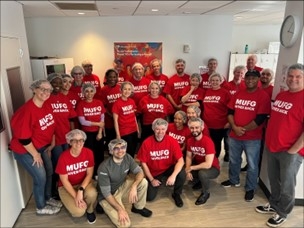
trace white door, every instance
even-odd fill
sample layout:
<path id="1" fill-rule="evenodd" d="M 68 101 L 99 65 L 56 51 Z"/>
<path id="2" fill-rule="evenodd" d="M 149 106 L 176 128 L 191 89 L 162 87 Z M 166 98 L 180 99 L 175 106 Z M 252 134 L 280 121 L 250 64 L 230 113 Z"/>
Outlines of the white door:
<path id="1" fill-rule="evenodd" d="M 32 179 L 24 169 L 18 165 L 13 157 L 12 153 L 8 151 L 8 145 L 11 138 L 11 131 L 9 121 L 14 111 L 24 103 L 24 96 L 21 77 L 23 76 L 22 55 L 18 38 L 8 37 L 1 37 L 1 107 L 1 117 L 4 127 L 3 131 L 1 131 L 1 201 L 1 227 L 12 227 L 20 213 L 27 203 L 32 193 Z"/>

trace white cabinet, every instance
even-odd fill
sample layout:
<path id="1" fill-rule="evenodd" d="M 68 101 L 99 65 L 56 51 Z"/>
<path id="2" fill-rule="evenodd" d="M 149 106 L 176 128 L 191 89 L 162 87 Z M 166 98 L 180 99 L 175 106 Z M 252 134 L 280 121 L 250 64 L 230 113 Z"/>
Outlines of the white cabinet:
<path id="1" fill-rule="evenodd" d="M 269 68 L 273 70 L 275 75 L 278 59 L 278 54 L 256 54 L 257 58 L 257 63 L 256 65 L 263 68 Z M 231 54 L 230 57 L 229 72 L 228 81 L 231 81 L 233 78 L 233 71 L 235 67 L 239 65 L 243 65 L 246 66 L 247 59 L 250 54 Z"/>
<path id="2" fill-rule="evenodd" d="M 52 58 L 48 59 L 31 59 L 31 65 L 33 77 L 33 80 L 42 79 L 46 79 L 48 74 L 53 73 L 63 73 L 70 74 L 71 71 L 74 66 L 73 58 Z"/>

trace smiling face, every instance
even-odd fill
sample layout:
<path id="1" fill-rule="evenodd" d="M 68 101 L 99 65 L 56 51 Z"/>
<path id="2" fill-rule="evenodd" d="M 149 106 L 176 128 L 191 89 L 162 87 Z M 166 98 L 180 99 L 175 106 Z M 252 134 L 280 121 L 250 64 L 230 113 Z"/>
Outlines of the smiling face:
<path id="1" fill-rule="evenodd" d="M 188 119 L 195 117 L 198 117 L 197 114 L 193 108 L 187 108 L 187 114 L 186 112 L 187 116 Z"/>
<path id="2" fill-rule="evenodd" d="M 260 77 L 254 76 L 246 76 L 245 78 L 245 82 L 247 90 L 247 91 L 252 92 L 250 91 L 255 91 L 258 86 L 259 78 Z"/>
<path id="3" fill-rule="evenodd" d="M 180 114 L 178 113 L 174 115 L 174 123 L 177 129 L 183 128 L 184 123 L 183 120 L 183 116 Z"/>
<path id="4" fill-rule="evenodd" d="M 260 80 L 262 84 L 269 85 L 272 79 L 272 75 L 270 71 L 268 70 L 263 70 L 261 74 Z"/>
<path id="5" fill-rule="evenodd" d="M 178 64 L 177 62 L 175 66 L 176 70 L 176 71 L 178 75 L 182 75 L 184 72 L 185 68 L 185 64 L 182 62 L 178 62 Z"/>
<path id="6" fill-rule="evenodd" d="M 154 131 L 155 137 L 157 141 L 162 141 L 162 139 L 163 139 L 165 135 L 167 130 L 167 126 L 165 125 L 159 125 L 155 127 Z"/>
<path id="7" fill-rule="evenodd" d="M 133 73 L 134 78 L 137 80 L 139 80 L 143 77 L 144 73 L 144 68 L 140 66 L 135 66 L 132 71 Z"/>
<path id="8" fill-rule="evenodd" d="M 45 82 L 46 83 L 41 83 L 41 85 L 37 88 L 36 88 L 33 90 L 34 94 L 34 99 L 37 99 L 38 101 L 43 103 L 44 102 L 49 98 L 51 93 L 52 93 L 53 89 L 52 87 L 49 83 Z"/>
<path id="9" fill-rule="evenodd" d="M 212 89 L 219 89 L 221 84 L 221 78 L 218 76 L 213 76 L 210 80 L 211 85 Z"/>
<path id="10" fill-rule="evenodd" d="M 203 130 L 203 126 L 201 126 L 201 123 L 197 121 L 193 121 L 195 122 L 190 122 L 189 127 L 190 131 L 192 135 L 192 136 L 197 137 L 201 135 Z"/>
<path id="11" fill-rule="evenodd" d="M 84 145 L 84 141 L 85 141 L 82 135 L 80 134 L 75 134 L 73 138 L 72 140 L 71 138 L 69 145 L 70 143 L 71 149 L 73 152 L 73 154 L 78 153 L 78 155 L 81 151 Z"/>
<path id="12" fill-rule="evenodd" d="M 200 83 L 199 79 L 197 77 L 194 77 L 190 78 L 190 85 L 196 87 L 198 87 Z"/>
<path id="13" fill-rule="evenodd" d="M 286 83 L 288 87 L 290 92 L 298 92 L 302 90 L 303 90 L 304 87 L 303 82 L 304 84 L 303 75 L 303 71 L 298 69 L 292 69 L 294 70 L 290 70 L 287 76 Z"/>
<path id="14" fill-rule="evenodd" d="M 208 66 L 209 72 L 215 72 L 218 65 L 217 61 L 216 60 L 212 60 L 208 62 Z"/>
<path id="15" fill-rule="evenodd" d="M 122 144 L 118 144 L 116 145 L 115 145 L 112 151 L 114 160 L 122 160 L 123 158 L 126 154 L 127 145 Z"/>
<path id="16" fill-rule="evenodd" d="M 90 102 L 91 101 L 92 101 L 96 91 L 94 91 L 94 89 L 89 87 L 85 89 L 84 92 L 84 96 L 85 100 Z"/>
<path id="17" fill-rule="evenodd" d="M 123 88 L 122 89 L 122 96 L 123 98 L 127 98 L 130 97 L 133 91 L 132 86 L 129 84 L 124 84 Z"/>
<path id="18" fill-rule="evenodd" d="M 235 81 L 238 85 L 244 78 L 245 72 L 245 69 L 239 69 L 235 70 L 233 74 L 234 74 L 234 79 L 233 77 L 234 83 Z"/>
<path id="19" fill-rule="evenodd" d="M 62 90 L 67 91 L 69 91 L 72 85 L 73 79 L 69 77 L 64 77 L 62 81 Z"/>
<path id="20" fill-rule="evenodd" d="M 116 72 L 112 71 L 112 73 L 111 71 L 107 77 L 107 84 L 112 87 L 116 85 L 118 82 L 118 74 L 117 76 Z"/>
<path id="21" fill-rule="evenodd" d="M 149 86 L 149 90 L 151 97 L 156 98 L 158 97 L 160 92 L 160 88 L 159 85 L 158 85 L 155 83 L 154 83 Z"/>
<path id="22" fill-rule="evenodd" d="M 55 78 L 51 81 L 51 84 L 53 88 L 53 93 L 55 93 L 55 94 L 60 92 L 62 89 L 62 79 L 57 77 Z"/>

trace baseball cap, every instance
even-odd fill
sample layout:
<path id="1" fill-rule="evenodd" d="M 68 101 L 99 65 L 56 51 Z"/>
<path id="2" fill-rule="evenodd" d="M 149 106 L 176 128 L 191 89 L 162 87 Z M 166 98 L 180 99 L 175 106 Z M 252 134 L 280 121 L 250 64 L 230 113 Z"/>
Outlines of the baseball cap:
<path id="1" fill-rule="evenodd" d="M 260 72 L 257 70 L 248 70 L 245 75 L 245 77 L 252 76 L 260 77 Z"/>

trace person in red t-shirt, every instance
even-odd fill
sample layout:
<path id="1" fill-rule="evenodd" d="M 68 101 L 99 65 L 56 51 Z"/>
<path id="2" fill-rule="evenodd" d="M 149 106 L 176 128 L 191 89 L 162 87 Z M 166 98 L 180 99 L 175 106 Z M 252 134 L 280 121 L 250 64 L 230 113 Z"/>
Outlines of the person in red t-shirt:
<path id="1" fill-rule="evenodd" d="M 270 68 L 266 68 L 262 70 L 261 75 L 260 81 L 261 83 L 261 89 L 262 89 L 268 94 L 270 98 L 272 97 L 273 87 L 273 85 L 271 83 L 274 76 L 274 74 L 273 70 L 269 69 Z"/>
<path id="2" fill-rule="evenodd" d="M 277 227 L 284 223 L 294 207 L 295 201 L 295 190 L 297 174 L 303 161 L 304 151 L 304 92 L 304 68 L 303 64 L 295 64 L 290 66 L 287 72 L 286 84 L 290 90 L 281 92 L 277 95 L 273 104 L 266 130 L 265 151 L 267 154 L 267 164 L 268 178 L 270 183 L 271 193 L 268 203 L 264 206 L 260 206 L 256 207 L 256 211 L 260 213 L 272 213 L 272 217 L 268 219 L 267 224 L 272 227 Z"/>
<path id="3" fill-rule="evenodd" d="M 256 66 L 257 62 L 257 55 L 253 54 L 251 55 L 249 55 L 247 59 L 247 60 L 246 64 L 247 62 L 246 68 L 247 66 L 247 71 L 257 70 L 258 71 L 261 73 L 261 71 L 264 69 L 258 66 Z"/>
<path id="4" fill-rule="evenodd" d="M 181 59 L 177 59 L 175 63 L 176 72 L 178 72 L 176 74 L 170 77 L 165 86 L 163 92 L 166 94 L 167 98 L 172 105 L 175 109 L 175 111 L 181 110 L 182 106 L 180 102 L 181 92 L 183 88 L 189 85 L 189 81 L 190 75 L 189 75 L 184 72 L 186 64 L 185 60 Z M 173 120 L 173 116 L 171 116 L 170 120 Z"/>
<path id="5" fill-rule="evenodd" d="M 71 71 L 71 75 L 73 78 L 74 79 L 72 85 L 70 89 L 70 91 L 77 94 L 80 99 L 84 99 L 84 97 L 81 90 L 83 82 L 83 77 L 85 72 L 81 66 L 74 66 Z"/>
<path id="6" fill-rule="evenodd" d="M 230 93 L 225 89 L 220 87 L 223 80 L 221 75 L 217 73 L 213 73 L 215 74 L 210 75 L 209 80 L 211 85 L 211 89 L 207 89 L 203 101 L 203 121 L 207 124 L 210 134 L 210 136 L 214 143 L 216 151 L 216 157 L 218 158 L 221 152 L 221 147 L 222 141 L 225 135 L 227 130 L 230 126 L 227 119 L 228 111 L 228 104 L 230 100 Z"/>
<path id="7" fill-rule="evenodd" d="M 199 107 L 195 106 L 189 106 L 187 109 L 186 115 L 187 115 L 188 120 L 190 120 L 192 118 L 201 118 L 201 109 Z M 204 124 L 203 134 L 209 136 L 210 138 L 210 133 L 208 128 L 206 124 Z"/>
<path id="8" fill-rule="evenodd" d="M 178 111 L 176 111 L 174 115 L 174 123 L 169 123 L 167 131 L 167 134 L 176 139 L 177 140 L 184 155 L 184 159 L 185 158 L 186 152 L 186 142 L 188 138 L 189 138 L 191 134 L 189 129 L 186 124 L 187 120 L 187 116 L 185 112 L 180 110 Z"/>
<path id="9" fill-rule="evenodd" d="M 56 73 L 52 73 L 48 75 L 47 79 L 51 84 L 53 88 L 53 92 L 51 93 L 50 98 L 45 102 L 53 109 L 53 115 L 55 119 L 56 123 L 55 132 L 55 145 L 51 152 L 51 157 L 54 169 L 55 169 L 59 157 L 62 152 L 68 149 L 68 145 L 65 139 L 65 134 L 69 132 L 72 129 L 74 129 L 74 124 L 73 119 L 77 117 L 77 115 L 68 97 L 64 95 L 61 91 L 62 91 L 62 74 Z M 52 184 L 52 195 L 54 198 L 58 197 L 58 193 L 57 184 L 59 177 L 56 173 L 53 173 Z"/>
<path id="10" fill-rule="evenodd" d="M 83 83 L 91 83 L 96 89 L 96 94 L 100 93 L 101 85 L 99 76 L 92 73 L 93 71 L 93 66 L 92 62 L 88 60 L 84 60 L 82 63 L 82 66 L 85 72 L 83 79 Z"/>
<path id="11" fill-rule="evenodd" d="M 77 105 L 76 110 L 80 124 L 82 129 L 87 135 L 87 139 L 85 142 L 85 147 L 87 147 L 93 151 L 95 164 L 94 169 L 94 176 L 98 175 L 97 174 L 97 170 L 99 165 L 104 159 L 104 139 L 103 135 L 104 123 L 104 117 L 105 109 L 103 103 L 99 100 L 94 98 L 96 92 L 96 88 L 90 83 L 85 83 L 82 87 L 82 92 L 84 95 L 85 99 L 80 101 Z"/>
<path id="12" fill-rule="evenodd" d="M 161 88 L 161 92 L 165 97 L 165 93 L 164 95 L 163 90 L 168 80 L 168 76 L 163 74 L 162 73 L 162 68 L 161 61 L 158 59 L 154 59 L 150 62 L 151 70 L 152 68 L 152 73 L 149 75 L 145 77 L 151 80 L 151 81 L 155 81 L 158 82 Z"/>
<path id="13" fill-rule="evenodd" d="M 36 213 L 40 215 L 43 214 L 53 215 L 59 212 L 62 205 L 60 202 L 51 198 L 53 168 L 50 156 L 49 155 L 54 145 L 51 145 L 53 136 L 55 131 L 55 121 L 51 107 L 45 103 L 48 100 L 53 89 L 50 83 L 46 79 L 41 79 L 33 82 L 30 87 L 33 93 L 33 97 L 19 108 L 14 114 L 11 120 L 12 138 L 10 142 L 10 147 L 17 162 L 24 167 L 26 171 L 30 174 L 33 179 L 33 191 L 36 207 Z"/>
<path id="14" fill-rule="evenodd" d="M 202 187 L 202 191 L 200 195 L 196 200 L 195 205 L 200 205 L 206 203 L 210 195 L 209 188 L 209 184 L 210 180 L 218 177 L 220 173 L 220 168 L 218 159 L 215 155 L 215 148 L 213 143 L 211 139 L 207 136 L 203 135 L 202 130 L 203 132 L 204 125 L 203 121 L 199 118 L 193 118 L 188 121 L 188 126 L 190 130 L 193 137 L 189 138 L 187 141 L 187 145 L 186 166 L 185 168 L 187 176 L 187 179 L 197 183 L 193 187 L 193 189 L 199 189 L 199 187 Z"/>
<path id="15" fill-rule="evenodd" d="M 205 90 L 211 88 L 211 85 L 209 79 L 210 75 L 211 75 L 216 72 L 216 69 L 218 65 L 218 63 L 217 59 L 214 58 L 210 58 L 208 61 L 207 68 L 208 66 L 208 72 L 205 73 L 201 75 L 202 79 L 200 83 L 200 88 L 204 89 Z"/>
<path id="16" fill-rule="evenodd" d="M 94 212 L 94 208 L 96 204 L 97 196 L 96 184 L 94 180 L 92 180 L 94 169 L 94 157 L 93 152 L 89 149 L 84 147 L 84 143 L 87 137 L 85 133 L 78 129 L 74 129 L 66 134 L 66 140 L 70 147 L 70 148 L 66 150 L 60 155 L 55 172 L 59 175 L 60 179 L 58 184 L 59 188 L 59 194 L 64 206 L 68 210 L 72 217 L 82 217 L 85 213 L 89 224 L 95 223 L 96 219 Z"/>
<path id="17" fill-rule="evenodd" d="M 224 88 L 229 91 L 231 95 L 234 95 L 241 90 L 246 90 L 246 86 L 245 83 L 244 78 L 246 71 L 246 67 L 241 65 L 237 66 L 236 66 L 233 71 L 233 75 L 234 75 L 233 79 L 224 85 L 223 84 L 223 88 Z"/>
<path id="18" fill-rule="evenodd" d="M 230 133 L 229 146 L 229 180 L 220 183 L 225 187 L 240 186 L 240 181 L 239 177 L 242 161 L 241 157 L 243 150 L 245 151 L 248 165 L 245 189 L 246 193 L 245 196 L 245 200 L 249 202 L 253 200 L 257 184 L 258 174 L 259 170 L 258 167 L 260 155 L 260 150 L 262 135 L 262 130 L 266 120 L 270 112 L 270 98 L 264 91 L 258 88 L 258 84 L 260 75 L 259 71 L 254 70 L 252 71 L 247 71 L 245 75 L 246 90 L 242 90 L 234 96 L 233 96 L 228 105 L 229 108 L 228 113 L 228 120 L 231 126 L 232 130 Z"/>
<path id="19" fill-rule="evenodd" d="M 152 124 L 152 123 L 156 118 L 160 118 L 167 119 L 170 114 L 173 114 L 174 110 L 171 104 L 166 98 L 161 95 L 160 96 L 161 90 L 160 86 L 157 82 L 153 81 L 155 82 L 151 82 L 148 88 L 149 94 L 143 97 L 140 101 L 138 105 L 137 111 L 141 116 L 142 114 L 142 122 L 143 124 L 141 130 L 142 130 L 141 135 L 141 141 L 145 140 L 148 136 L 153 135 Z"/>
<path id="20" fill-rule="evenodd" d="M 200 74 L 196 73 L 195 73 L 190 76 L 190 85 L 185 87 L 182 91 L 180 95 L 181 97 L 182 111 L 186 112 L 187 111 L 187 107 L 192 106 L 196 106 L 200 107 L 201 106 L 204 94 L 204 90 L 198 87 L 201 81 L 201 77 Z"/>
<path id="21" fill-rule="evenodd" d="M 130 97 L 134 91 L 134 87 L 132 83 L 126 81 L 121 84 L 120 89 L 121 93 L 121 97 L 117 99 L 112 108 L 113 117 L 114 121 L 114 125 L 117 139 L 124 139 L 128 145 L 127 149 L 127 153 L 131 155 L 134 158 L 136 148 L 138 140 L 139 133 L 139 129 L 136 117 L 136 111 L 137 107 L 133 99 Z"/>
<path id="22" fill-rule="evenodd" d="M 144 76 L 144 69 L 141 63 L 136 62 L 136 63 L 133 64 L 132 69 L 132 74 L 133 74 L 129 81 L 130 82 L 133 84 L 134 88 L 132 99 L 136 102 L 134 103 L 138 106 L 140 100 L 146 95 L 148 95 L 148 87 L 151 81 L 145 77 Z"/>
<path id="23" fill-rule="evenodd" d="M 102 87 L 100 92 L 96 97 L 96 98 L 101 100 L 103 103 L 106 110 L 105 117 L 105 131 L 106 135 L 105 139 L 106 141 L 105 148 L 107 148 L 108 142 L 112 141 L 111 140 L 116 138 L 116 136 L 113 117 L 112 108 L 117 99 L 121 97 L 120 84 L 118 84 L 118 74 L 116 70 L 114 69 L 110 69 L 106 71 L 105 76 L 107 83 L 104 87 Z"/>
<path id="24" fill-rule="evenodd" d="M 152 201 L 157 196 L 158 187 L 162 184 L 163 178 L 167 178 L 165 185 L 168 186 L 174 186 L 172 197 L 174 200 L 177 207 L 183 207 L 183 202 L 181 198 L 182 191 L 186 176 L 185 171 L 183 167 L 184 163 L 183 155 L 179 145 L 177 141 L 170 136 L 166 134 L 168 123 L 166 120 L 160 118 L 156 118 L 152 124 L 152 128 L 155 134 L 146 139 L 142 144 L 137 155 L 137 158 L 141 163 L 145 175 L 149 182 L 147 194 L 147 201 Z"/>

